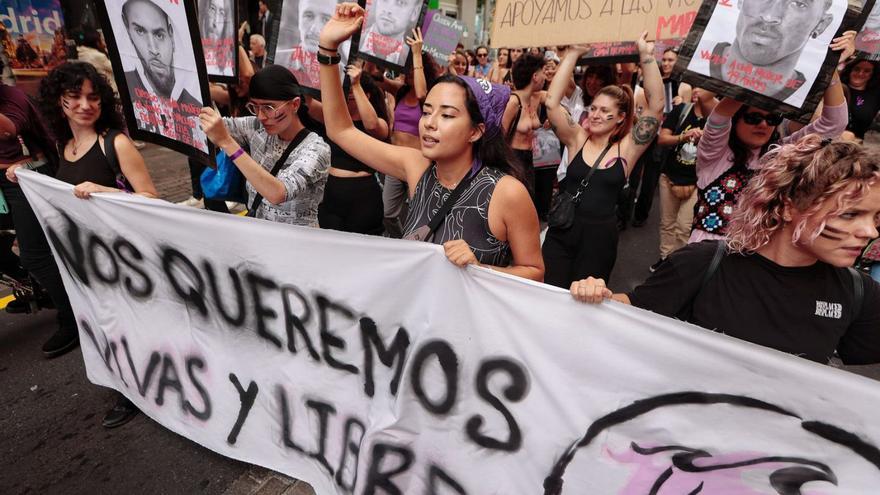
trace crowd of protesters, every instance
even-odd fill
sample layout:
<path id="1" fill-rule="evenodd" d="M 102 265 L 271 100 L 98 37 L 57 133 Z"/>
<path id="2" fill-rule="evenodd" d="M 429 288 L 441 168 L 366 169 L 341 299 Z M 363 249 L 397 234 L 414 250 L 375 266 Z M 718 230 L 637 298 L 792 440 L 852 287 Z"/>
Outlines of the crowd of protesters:
<path id="1" fill-rule="evenodd" d="M 239 49 L 239 74 L 236 83 L 210 85 L 213 104 L 204 106 L 198 119 L 207 136 L 244 176 L 247 215 L 286 224 L 441 243 L 450 262 L 462 267 L 473 264 L 569 289 L 576 299 L 596 303 L 608 297 L 823 363 L 835 354 L 853 363 L 880 363 L 880 286 L 867 276 L 849 270 L 876 237 L 880 208 L 880 153 L 860 143 L 880 108 L 880 71 L 876 62 L 852 56 L 853 32 L 836 38 L 831 48 L 841 52 L 841 68 L 825 92 L 822 109 L 810 124 L 799 128 L 779 115 L 678 81 L 673 73 L 678 51 L 666 48 L 658 61 L 650 42 L 640 37 L 636 62 L 588 65 L 582 61 L 586 46 L 457 50 L 442 62 L 422 53 L 422 34 L 417 28 L 406 41 L 414 55 L 404 74 L 391 74 L 370 63 L 354 60 L 346 68 L 351 88 L 346 96 L 339 77 L 337 48 L 360 28 L 364 13 L 356 4 L 341 4 L 321 33 L 319 49 L 321 98 L 308 97 L 290 71 L 267 62 L 265 33 L 255 32 Z M 122 190 L 154 198 L 158 195 L 140 153 L 127 135 L 103 45 L 90 38 L 79 51 L 82 60 L 61 64 L 42 81 L 36 102 L 12 86 L 0 85 L 0 187 L 11 209 L 23 266 L 45 290 L 58 312 L 58 330 L 42 349 L 48 358 L 68 352 L 78 344 L 76 324 L 56 264 L 34 214 L 16 182 L 16 170 L 25 166 L 73 184 L 77 197 Z M 644 285 L 627 294 L 613 294 L 607 287 L 617 256 L 620 229 L 644 226 L 659 187 L 660 255 Z M 224 213 L 237 206 L 204 195 L 199 186 L 203 166 L 191 160 L 194 197 L 185 203 Z M 846 313 L 836 320 L 811 318 L 809 304 L 818 297 L 845 302 Z M 138 411 L 122 396 L 103 422 L 108 428 L 122 425 Z M 557 161 L 536 167 L 538 132 L 552 134 Z M 553 193 L 577 198 L 569 223 L 554 220 Z"/>

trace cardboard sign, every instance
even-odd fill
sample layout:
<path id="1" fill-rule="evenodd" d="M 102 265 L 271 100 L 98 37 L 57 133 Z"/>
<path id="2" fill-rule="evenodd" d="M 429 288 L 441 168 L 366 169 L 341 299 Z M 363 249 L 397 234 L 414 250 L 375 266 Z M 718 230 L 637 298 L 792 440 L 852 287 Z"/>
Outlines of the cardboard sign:
<path id="1" fill-rule="evenodd" d="M 649 33 L 649 39 L 672 39 L 686 36 L 700 4 L 698 0 L 563 0 L 498 0 L 496 4 L 492 27 L 491 42 L 493 47 L 522 47 L 604 42 L 636 41 L 644 30 Z"/>
<path id="2" fill-rule="evenodd" d="M 121 0 L 95 2 L 107 46 L 131 138 L 155 143 L 183 153 L 207 163 L 213 163 L 213 147 L 199 124 L 198 116 L 201 108 L 211 103 L 205 59 L 202 49 L 201 36 L 194 2 L 180 2 L 176 0 L 147 0 L 136 2 Z"/>
<path id="3" fill-rule="evenodd" d="M 435 11 L 428 11 L 425 17 L 425 21 L 423 25 L 423 51 L 431 55 L 438 64 L 445 65 L 447 58 L 454 52 L 457 45 L 463 35 L 465 28 L 464 24 L 454 19 L 442 15 Z"/>
<path id="4" fill-rule="evenodd" d="M 438 245 L 293 226 L 193 209 L 122 193 L 96 194 L 88 201 L 74 197 L 71 186 L 31 171 L 19 170 L 19 182 L 48 236 L 76 316 L 89 380 L 118 390 L 161 425 L 218 453 L 279 471 L 310 483 L 318 494 L 674 494 L 697 493 L 716 494 L 781 493 L 870 494 L 880 486 L 880 385 L 874 381 L 615 302 L 592 305 L 577 303 L 563 290 L 475 266 L 464 269 L 450 263 Z"/>

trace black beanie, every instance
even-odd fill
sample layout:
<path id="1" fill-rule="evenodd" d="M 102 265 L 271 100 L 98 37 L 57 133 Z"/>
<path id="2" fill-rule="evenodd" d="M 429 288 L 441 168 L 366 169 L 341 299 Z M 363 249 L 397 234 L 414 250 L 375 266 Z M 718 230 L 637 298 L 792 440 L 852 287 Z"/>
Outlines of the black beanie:
<path id="1" fill-rule="evenodd" d="M 293 99 L 300 96 L 300 88 L 297 80 L 293 74 L 287 69 L 279 65 L 271 65 L 262 69 L 255 74 L 250 81 L 249 93 L 249 97 L 259 99 L 284 101 Z"/>

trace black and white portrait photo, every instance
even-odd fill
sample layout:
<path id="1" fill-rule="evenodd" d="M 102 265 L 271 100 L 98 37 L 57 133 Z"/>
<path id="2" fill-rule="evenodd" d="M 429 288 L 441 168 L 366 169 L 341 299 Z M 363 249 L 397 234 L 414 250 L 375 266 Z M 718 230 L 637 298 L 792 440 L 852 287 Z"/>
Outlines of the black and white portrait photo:
<path id="1" fill-rule="evenodd" d="M 208 75 L 231 79 L 235 77 L 236 53 L 236 36 L 235 15 L 237 11 L 234 0 L 198 0 L 198 17 L 202 43 Z"/>
<path id="2" fill-rule="evenodd" d="M 278 38 L 274 55 L 274 63 L 286 67 L 293 73 L 300 85 L 315 92 L 319 92 L 319 67 L 316 57 L 320 31 L 333 15 L 338 2 L 331 0 L 286 0 L 282 4 Z M 343 61 L 339 64 L 341 77 L 347 62 L 351 42 L 347 41 L 338 48 Z"/>
<path id="3" fill-rule="evenodd" d="M 856 39 L 856 47 L 858 51 L 868 54 L 869 58 L 876 60 L 880 59 L 880 1 L 875 1 Z M 865 0 L 862 5 L 864 9 L 869 3 Z"/>
<path id="4" fill-rule="evenodd" d="M 208 101 L 207 79 L 194 3 L 173 0 L 107 0 L 98 6 L 111 55 L 122 102 L 133 137 L 154 142 L 184 152 L 191 148 L 207 154 L 209 150 L 207 138 L 198 123 L 198 115 L 204 103 Z"/>
<path id="5" fill-rule="evenodd" d="M 359 42 L 359 54 L 385 65 L 404 67 L 410 52 L 410 48 L 405 41 L 406 37 L 411 35 L 412 31 L 418 24 L 426 4 L 421 0 L 368 0 L 366 6 L 366 18 Z"/>
<path id="6" fill-rule="evenodd" d="M 721 0 L 716 3 L 687 68 L 696 73 L 737 86 L 800 109 L 825 64 L 829 46 L 843 20 L 847 10 L 847 0 Z"/>

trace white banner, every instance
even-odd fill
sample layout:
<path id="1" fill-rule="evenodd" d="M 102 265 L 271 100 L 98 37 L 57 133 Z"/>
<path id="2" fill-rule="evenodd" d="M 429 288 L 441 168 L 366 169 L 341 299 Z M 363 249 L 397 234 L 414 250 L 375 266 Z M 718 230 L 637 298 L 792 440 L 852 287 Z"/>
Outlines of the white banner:
<path id="1" fill-rule="evenodd" d="M 870 494 L 880 488 L 880 387 L 873 381 L 615 303 L 592 306 L 574 302 L 567 292 L 480 268 L 461 269 L 447 262 L 440 246 L 296 227 L 187 208 L 125 194 L 100 194 L 87 201 L 74 198 L 70 186 L 24 170 L 20 182 L 53 244 L 78 321 L 89 380 L 121 391 L 160 424 L 223 455 L 258 464 L 309 482 L 319 494 L 537 494 Z"/>

